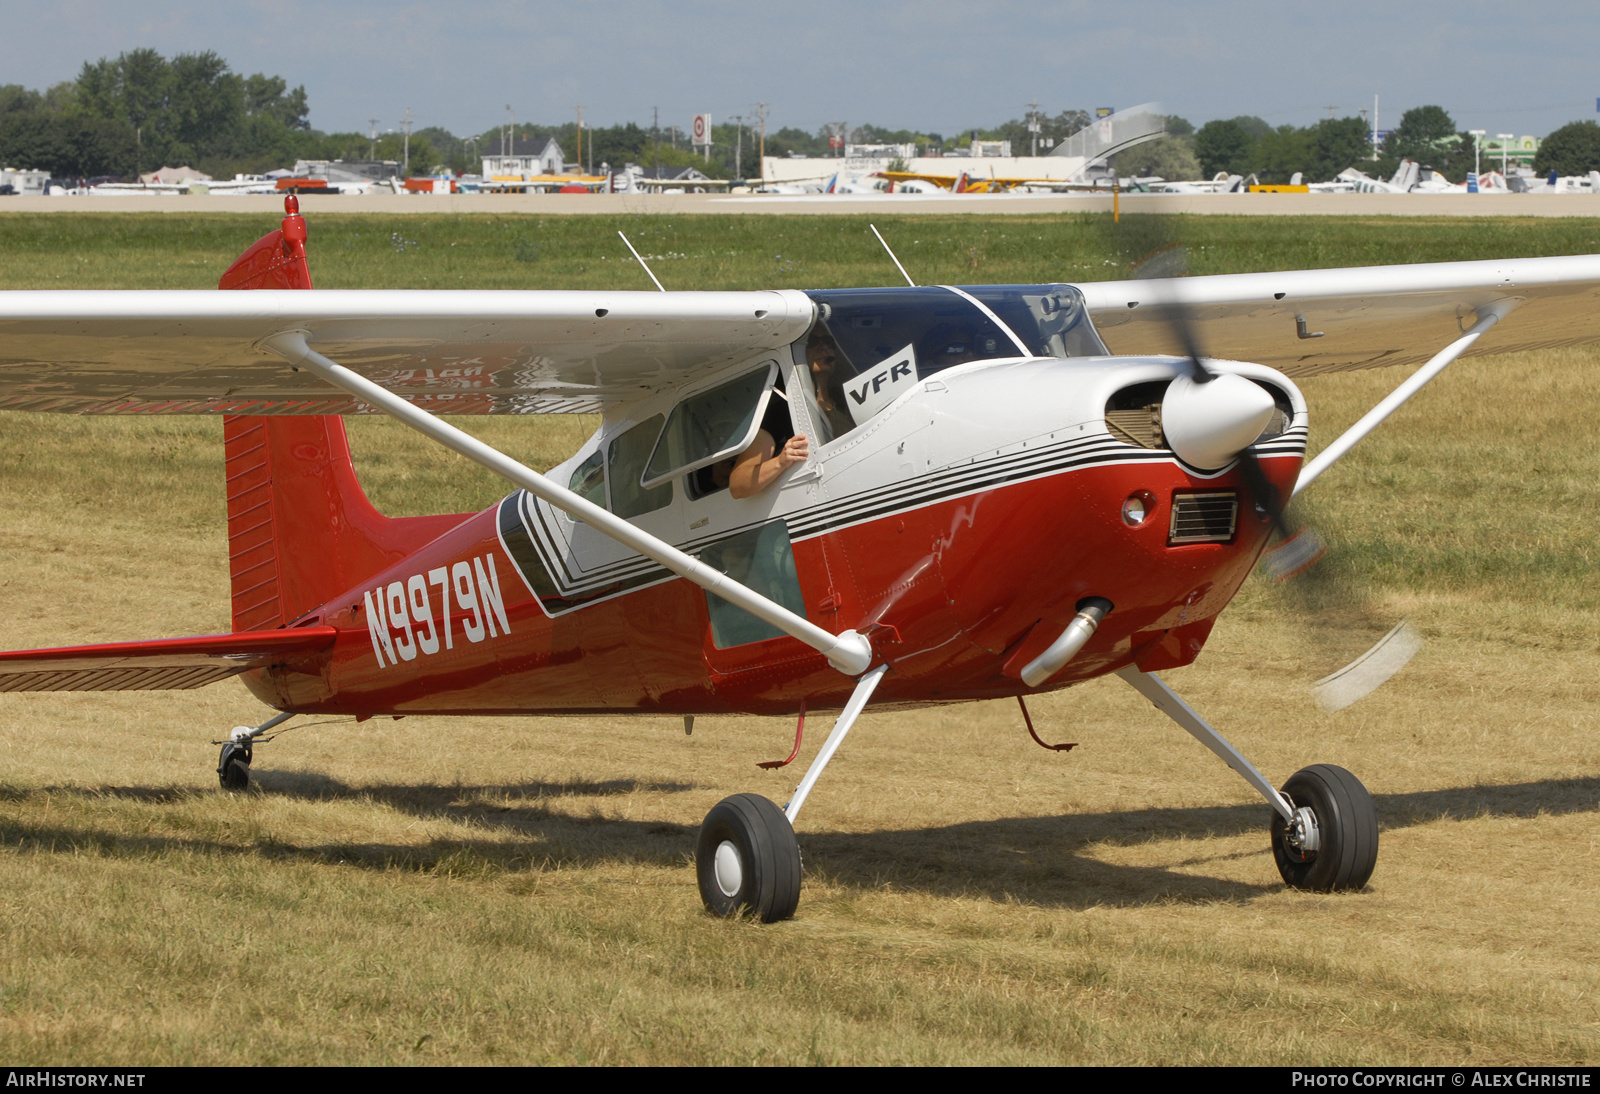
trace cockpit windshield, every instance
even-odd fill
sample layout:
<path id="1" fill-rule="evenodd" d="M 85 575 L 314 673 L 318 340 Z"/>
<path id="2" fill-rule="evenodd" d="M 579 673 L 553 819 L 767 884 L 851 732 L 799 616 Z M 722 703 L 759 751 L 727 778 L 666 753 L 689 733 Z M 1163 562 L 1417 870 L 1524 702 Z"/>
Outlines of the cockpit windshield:
<path id="1" fill-rule="evenodd" d="M 962 287 L 964 291 L 983 303 L 1027 345 L 1035 356 L 1073 357 L 1086 356 L 1105 356 L 1109 352 L 1088 318 L 1082 293 L 1071 285 L 995 285 Z"/>
<path id="2" fill-rule="evenodd" d="M 958 289 L 934 286 L 891 289 L 851 289 L 808 292 L 819 308 L 819 320 L 805 342 L 796 344 L 796 361 L 814 388 L 813 399 L 827 433 L 837 437 L 870 418 L 921 379 L 958 364 L 1002 358 L 1095 356 L 1108 353 L 1088 318 L 1081 293 L 1071 285 L 980 286 Z"/>

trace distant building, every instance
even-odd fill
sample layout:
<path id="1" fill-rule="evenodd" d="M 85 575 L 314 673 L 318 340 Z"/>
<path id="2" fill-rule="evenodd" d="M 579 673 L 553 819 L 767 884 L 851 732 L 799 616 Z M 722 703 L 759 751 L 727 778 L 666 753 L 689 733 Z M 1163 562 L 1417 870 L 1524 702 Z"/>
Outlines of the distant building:
<path id="1" fill-rule="evenodd" d="M 908 160 L 917 157 L 918 146 L 912 143 L 900 144 L 887 143 L 873 144 L 855 144 L 847 143 L 844 147 L 844 159 L 890 159 L 899 158 Z"/>
<path id="2" fill-rule="evenodd" d="M 564 160 L 560 145 L 552 137 L 542 140 L 514 140 L 504 154 L 482 155 L 482 175 L 485 180 L 499 178 L 524 178 L 533 176 L 559 174 L 563 172 Z"/>
<path id="3" fill-rule="evenodd" d="M 0 170 L 0 194 L 13 195 L 43 195 L 49 178 L 47 171 L 5 168 Z"/>

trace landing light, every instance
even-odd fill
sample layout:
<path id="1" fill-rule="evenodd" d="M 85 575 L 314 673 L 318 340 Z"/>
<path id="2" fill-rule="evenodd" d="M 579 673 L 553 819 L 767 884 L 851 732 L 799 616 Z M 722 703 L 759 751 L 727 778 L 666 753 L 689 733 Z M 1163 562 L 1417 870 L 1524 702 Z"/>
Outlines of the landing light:
<path id="1" fill-rule="evenodd" d="M 1144 523 L 1153 507 L 1153 498 L 1142 492 L 1126 499 L 1122 506 L 1122 518 L 1127 525 L 1136 527 Z"/>

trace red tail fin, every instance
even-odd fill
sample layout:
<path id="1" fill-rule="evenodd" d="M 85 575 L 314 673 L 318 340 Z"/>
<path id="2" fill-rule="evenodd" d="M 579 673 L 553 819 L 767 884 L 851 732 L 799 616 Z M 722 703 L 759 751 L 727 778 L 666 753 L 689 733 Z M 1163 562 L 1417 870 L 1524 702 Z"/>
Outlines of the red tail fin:
<path id="1" fill-rule="evenodd" d="M 464 519 L 462 515 L 391 519 L 383 516 L 369 503 L 356 478 L 342 418 L 335 416 L 227 416 L 224 423 L 232 609 L 234 631 L 264 630 L 286 625 L 433 539 Z M 283 226 L 258 240 L 222 275 L 220 289 L 310 289 L 311 282 L 305 254 L 306 224 L 298 213 L 298 198 L 288 196 Z"/>

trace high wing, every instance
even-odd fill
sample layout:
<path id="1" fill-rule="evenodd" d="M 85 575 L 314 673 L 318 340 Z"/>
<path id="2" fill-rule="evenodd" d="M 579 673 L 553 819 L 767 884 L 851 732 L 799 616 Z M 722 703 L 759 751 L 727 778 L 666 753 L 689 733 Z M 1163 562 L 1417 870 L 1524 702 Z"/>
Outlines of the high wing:
<path id="1" fill-rule="evenodd" d="M 245 293 L 206 291 L 16 291 L 0 293 L 0 409 L 101 413 L 348 413 L 363 406 L 262 347 L 263 338 L 303 330 L 311 348 L 434 413 L 586 413 L 686 383 L 730 363 L 784 347 L 805 334 L 815 314 L 812 300 L 797 290 L 743 292 L 381 291 L 259 290 Z M 1510 300 L 1516 309 L 1469 350 L 1477 354 L 1600 341 L 1600 255 L 1080 284 L 1093 320 L 1115 353 L 1183 353 L 1155 303 L 1181 299 L 1203 344 L 1215 355 L 1268 364 L 1292 376 L 1420 362 L 1462 334 L 1482 308 Z"/>
<path id="2" fill-rule="evenodd" d="M 303 330 L 314 349 L 435 413 L 585 413 L 688 382 L 729 363 L 789 345 L 811 326 L 815 305 L 796 290 L 737 292 L 409 291 L 258 290 L 249 291 L 0 291 L 0 409 L 94 413 L 349 413 L 362 405 L 260 347 L 260 340 L 284 331 Z"/>
<path id="3" fill-rule="evenodd" d="M 337 632 L 334 627 L 318 626 L 289 629 L 0 653 L 0 692 L 43 691 L 186 690 L 196 688 L 256 668 L 312 660 L 333 645 Z"/>
<path id="4" fill-rule="evenodd" d="M 1175 300 L 1185 306 L 1200 343 L 1214 356 L 1266 364 L 1292 376 L 1423 362 L 1471 326 L 1479 310 L 1497 302 L 1512 301 L 1516 307 L 1467 351 L 1472 354 L 1499 353 L 1600 341 L 1600 255 L 1224 275 L 1079 284 L 1094 323 L 1113 353 L 1184 353 L 1172 324 L 1152 304 Z"/>

